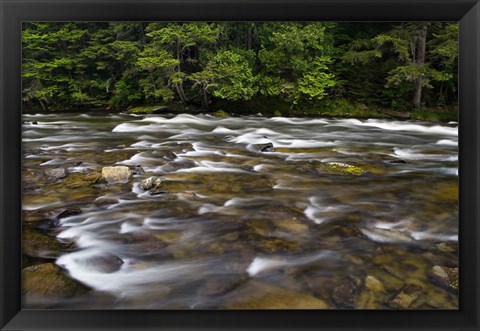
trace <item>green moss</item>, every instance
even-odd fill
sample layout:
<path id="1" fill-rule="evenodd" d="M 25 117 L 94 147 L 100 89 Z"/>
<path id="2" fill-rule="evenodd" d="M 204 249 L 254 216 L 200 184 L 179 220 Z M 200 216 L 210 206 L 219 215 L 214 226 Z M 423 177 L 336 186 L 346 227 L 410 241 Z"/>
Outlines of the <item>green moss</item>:
<path id="1" fill-rule="evenodd" d="M 148 114 L 153 113 L 160 112 L 166 109 L 168 107 L 161 105 L 158 105 L 154 106 L 144 106 L 131 108 L 127 111 L 130 113 L 139 114 Z"/>
<path id="2" fill-rule="evenodd" d="M 362 175 L 367 172 L 360 167 L 348 164 L 343 163 L 331 162 L 328 163 L 321 163 L 315 166 L 316 170 L 322 174 L 335 175 L 345 175 L 358 176 Z"/>
<path id="3" fill-rule="evenodd" d="M 22 276 L 23 284 L 22 293 L 27 296 L 27 302 L 29 297 L 71 297 L 82 294 L 88 291 L 88 288 L 74 280 L 66 276 L 61 269 L 52 263 L 47 263 L 29 267 L 22 270 Z"/>
<path id="4" fill-rule="evenodd" d="M 94 184 L 100 181 L 102 177 L 102 175 L 98 173 L 85 174 L 81 173 L 73 173 L 65 179 L 65 183 L 66 187 L 71 188 L 76 188 L 89 186 Z"/>
<path id="5" fill-rule="evenodd" d="M 212 115 L 218 118 L 226 118 L 230 115 L 228 113 L 222 110 L 217 110 L 219 111 L 214 112 Z"/>

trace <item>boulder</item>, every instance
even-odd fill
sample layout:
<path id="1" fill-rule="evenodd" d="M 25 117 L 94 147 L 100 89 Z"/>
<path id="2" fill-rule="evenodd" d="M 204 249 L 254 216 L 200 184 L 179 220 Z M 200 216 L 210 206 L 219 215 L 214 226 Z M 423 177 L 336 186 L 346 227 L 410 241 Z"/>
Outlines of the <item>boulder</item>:
<path id="1" fill-rule="evenodd" d="M 60 253 L 66 246 L 57 241 L 54 237 L 48 236 L 28 227 L 23 227 L 22 236 L 22 253 L 31 257 L 35 257 L 49 259 L 53 259 L 58 257 Z"/>
<path id="2" fill-rule="evenodd" d="M 132 172 L 128 167 L 124 166 L 110 166 L 108 167 L 103 167 L 102 170 L 102 177 L 110 184 L 116 184 L 118 183 L 123 184 L 128 183 L 132 175 Z"/>
<path id="3" fill-rule="evenodd" d="M 69 188 L 77 188 L 90 186 L 97 183 L 101 180 L 102 176 L 101 174 L 97 173 L 91 173 L 87 174 L 83 173 L 74 173 L 70 175 L 65 179 L 65 185 Z"/>
<path id="4" fill-rule="evenodd" d="M 261 152 L 274 152 L 275 150 L 272 143 L 268 143 L 264 144 L 253 144 L 252 146 L 256 151 Z"/>
<path id="5" fill-rule="evenodd" d="M 45 174 L 49 177 L 53 179 L 61 179 L 66 177 L 67 175 L 66 169 L 64 168 L 55 168 L 45 171 Z"/>
<path id="6" fill-rule="evenodd" d="M 157 177 L 153 176 L 143 180 L 139 183 L 139 188 L 145 191 L 151 190 L 152 189 L 156 189 L 160 187 L 161 183 L 161 179 Z"/>
<path id="7" fill-rule="evenodd" d="M 27 304 L 28 302 L 28 297 L 71 297 L 85 293 L 89 290 L 86 286 L 68 277 L 59 267 L 52 263 L 46 263 L 28 267 L 22 270 L 22 294 L 27 297 Z"/>

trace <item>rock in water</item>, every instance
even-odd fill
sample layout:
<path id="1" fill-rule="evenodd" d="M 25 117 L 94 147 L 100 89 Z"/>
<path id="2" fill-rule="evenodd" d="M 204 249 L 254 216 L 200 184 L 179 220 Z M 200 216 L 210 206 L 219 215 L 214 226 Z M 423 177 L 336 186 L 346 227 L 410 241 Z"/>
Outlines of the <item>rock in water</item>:
<path id="1" fill-rule="evenodd" d="M 388 304 L 393 308 L 401 309 L 405 309 L 410 308 L 414 301 L 419 297 L 422 292 L 422 288 L 416 285 L 412 284 L 406 284 L 400 291 Z"/>
<path id="2" fill-rule="evenodd" d="M 333 300 L 338 307 L 351 309 L 355 307 L 356 288 L 355 284 L 349 281 L 347 281 L 340 284 L 334 288 L 332 296 Z"/>
<path id="3" fill-rule="evenodd" d="M 315 166 L 316 170 L 323 175 L 343 175 L 358 176 L 362 175 L 366 173 L 363 169 L 357 166 L 352 165 L 344 163 L 336 162 L 327 162 L 325 163 L 321 163 Z"/>
<path id="4" fill-rule="evenodd" d="M 128 167 L 124 166 L 114 166 L 112 167 L 103 167 L 102 170 L 102 177 L 110 184 L 114 184 L 119 183 L 123 184 L 128 183 L 132 174 L 132 172 Z"/>
<path id="5" fill-rule="evenodd" d="M 89 290 L 85 286 L 66 276 L 59 267 L 52 263 L 45 263 L 43 264 L 35 265 L 22 270 L 23 285 L 22 292 L 27 298 L 28 303 L 28 297 L 72 297 L 86 292 Z"/>
<path id="6" fill-rule="evenodd" d="M 50 169 L 45 172 L 46 175 L 51 178 L 57 179 L 61 179 L 66 177 L 67 176 L 66 169 L 64 168 L 53 168 L 55 169 Z"/>
<path id="7" fill-rule="evenodd" d="M 139 183 L 139 188 L 145 191 L 151 190 L 152 189 L 156 189 L 160 187 L 161 183 L 161 179 L 153 176 L 143 180 Z"/>
<path id="8" fill-rule="evenodd" d="M 89 258 L 84 261 L 89 267 L 97 271 L 105 273 L 111 273 L 116 271 L 120 269 L 124 261 L 118 257 L 109 253 Z"/>
<path id="9" fill-rule="evenodd" d="M 458 290 L 458 268 L 453 268 L 441 266 L 438 266 L 438 265 L 433 267 L 433 273 L 438 277 L 444 281 L 444 283 L 455 290 Z"/>
<path id="10" fill-rule="evenodd" d="M 261 152 L 274 152 L 275 150 L 272 143 L 268 143 L 264 144 L 256 144 L 252 145 L 255 150 Z"/>
<path id="11" fill-rule="evenodd" d="M 136 165 L 136 166 L 132 168 L 132 173 L 136 175 L 142 175 L 146 172 L 145 171 L 141 165 Z"/>

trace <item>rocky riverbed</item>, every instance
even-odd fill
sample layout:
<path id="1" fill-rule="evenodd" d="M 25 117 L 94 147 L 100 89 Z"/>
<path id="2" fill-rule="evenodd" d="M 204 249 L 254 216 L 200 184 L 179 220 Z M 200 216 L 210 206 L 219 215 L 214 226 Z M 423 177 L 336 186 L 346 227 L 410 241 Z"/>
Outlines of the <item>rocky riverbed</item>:
<path id="1" fill-rule="evenodd" d="M 23 171 L 22 251 L 24 308 L 241 309 L 458 309 L 458 132 L 456 123 L 438 124 L 409 121 L 338 119 L 266 118 L 261 117 L 225 118 L 185 115 L 56 114 L 24 115 L 23 136 Z"/>

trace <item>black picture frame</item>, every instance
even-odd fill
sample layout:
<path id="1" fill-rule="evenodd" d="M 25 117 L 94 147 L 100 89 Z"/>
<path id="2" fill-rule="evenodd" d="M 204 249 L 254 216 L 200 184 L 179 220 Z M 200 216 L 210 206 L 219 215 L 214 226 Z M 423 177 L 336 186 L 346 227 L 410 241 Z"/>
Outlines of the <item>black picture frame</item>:
<path id="1" fill-rule="evenodd" d="M 480 330 L 480 278 L 479 269 L 480 215 L 479 211 L 480 165 L 480 4 L 473 0 L 392 0 L 388 1 L 368 0 L 179 0 L 0 0 L 1 44 L 0 171 L 0 235 L 1 254 L 0 285 L 0 326 L 2 330 L 219 330 L 331 330 L 335 329 L 354 330 Z M 348 311 L 331 310 L 235 311 L 69 310 L 21 310 L 21 74 L 21 22 L 26 21 L 167 21 L 247 21 L 289 20 L 306 21 L 458 21 L 460 25 L 459 81 L 459 139 L 460 227 L 459 232 L 460 254 L 459 310 L 413 311 L 354 310 Z"/>

